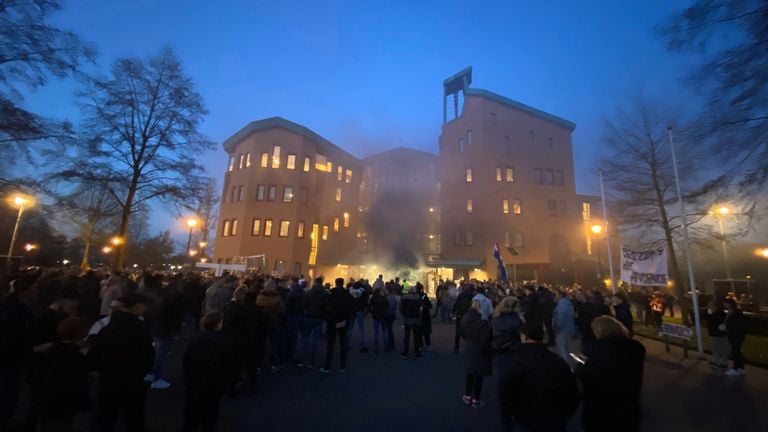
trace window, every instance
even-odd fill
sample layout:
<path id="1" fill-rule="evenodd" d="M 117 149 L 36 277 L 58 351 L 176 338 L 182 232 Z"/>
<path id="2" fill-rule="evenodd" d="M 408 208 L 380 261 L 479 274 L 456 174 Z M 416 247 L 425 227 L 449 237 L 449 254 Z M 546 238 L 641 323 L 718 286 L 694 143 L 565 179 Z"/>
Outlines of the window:
<path id="1" fill-rule="evenodd" d="M 591 206 L 589 202 L 583 202 L 582 205 L 582 214 L 583 220 L 588 221 L 591 219 Z"/>
<path id="2" fill-rule="evenodd" d="M 230 231 L 231 225 L 229 220 L 224 220 L 223 225 L 223 229 L 222 236 L 225 237 L 229 236 L 230 235 Z"/>
<path id="3" fill-rule="evenodd" d="M 247 153 L 246 156 L 245 166 L 248 167 L 252 166 L 251 165 L 251 154 L 249 153 Z"/>
<path id="4" fill-rule="evenodd" d="M 459 151 L 460 153 L 464 153 L 464 140 L 465 139 L 461 138 L 459 140 Z"/>
<path id="5" fill-rule="evenodd" d="M 289 203 L 293 202 L 293 188 L 290 186 L 285 186 L 283 189 L 283 196 L 282 201 L 285 203 Z"/>
<path id="6" fill-rule="evenodd" d="M 238 186 L 238 201 L 242 201 L 244 198 L 244 192 L 245 190 L 243 185 L 239 185 L 241 186 Z"/>
<path id="7" fill-rule="evenodd" d="M 502 169 L 499 167 L 497 167 L 496 170 L 496 180 L 497 182 L 501 182 L 502 180 Z"/>
<path id="8" fill-rule="evenodd" d="M 513 199 L 512 202 L 512 213 L 518 215 L 522 214 L 522 210 L 521 201 L 520 199 Z"/>
<path id="9" fill-rule="evenodd" d="M 232 172 L 234 169 L 235 162 L 235 158 L 234 156 L 230 156 L 228 166 L 228 172 Z"/>
<path id="10" fill-rule="evenodd" d="M 505 214 L 509 214 L 510 210 L 509 201 L 508 199 L 503 199 L 502 204 L 503 213 Z"/>
<path id="11" fill-rule="evenodd" d="M 238 169 L 243 169 L 244 167 L 245 154 L 240 154 L 238 158 Z"/>
<path id="12" fill-rule="evenodd" d="M 490 113 L 489 124 L 491 125 L 495 125 L 497 120 L 497 118 L 496 113 Z"/>
<path id="13" fill-rule="evenodd" d="M 253 219 L 252 226 L 252 230 L 251 235 L 254 236 L 258 236 L 260 235 L 261 227 L 261 219 Z"/>
<path id="14" fill-rule="evenodd" d="M 472 182 L 472 168 L 467 168 L 466 170 L 466 174 L 465 179 L 466 177 L 466 182 Z"/>
<path id="15" fill-rule="evenodd" d="M 552 169 L 546 169 L 544 172 L 544 176 L 543 183 L 547 185 L 552 185 L 553 183 L 553 177 L 554 177 Z"/>
<path id="16" fill-rule="evenodd" d="M 343 224 L 344 228 L 349 228 L 350 224 L 350 217 L 349 213 L 345 212 L 343 215 Z"/>
<path id="17" fill-rule="evenodd" d="M 269 185 L 267 200 L 268 201 L 274 201 L 276 197 L 276 186 L 274 185 Z"/>
<path id="18" fill-rule="evenodd" d="M 316 154 L 315 165 L 315 169 L 319 171 L 326 172 L 327 172 L 328 162 L 327 158 L 325 156 L 318 154 L 317 156 Z"/>
<path id="19" fill-rule="evenodd" d="M 345 182 L 349 185 L 352 181 L 352 174 L 353 176 L 352 170 L 347 169 L 345 174 L 346 174 L 345 178 Z"/>
<path id="20" fill-rule="evenodd" d="M 563 170 L 558 170 L 556 171 L 555 180 L 555 184 L 558 185 L 564 185 L 564 174 Z"/>
<path id="21" fill-rule="evenodd" d="M 286 220 L 281 220 L 279 230 L 279 237 L 288 237 L 290 228 L 290 221 Z"/>
<path id="22" fill-rule="evenodd" d="M 329 229 L 328 225 L 323 225 L 322 230 L 322 234 L 321 239 L 324 240 L 328 240 L 328 235 Z"/>
<path id="23" fill-rule="evenodd" d="M 340 225 L 340 221 L 339 218 L 334 218 L 333 227 L 333 231 L 335 232 L 339 232 Z"/>
<path id="24" fill-rule="evenodd" d="M 465 244 L 468 246 L 472 246 L 474 245 L 473 232 L 471 231 L 466 231 L 465 234 Z"/>
<path id="25" fill-rule="evenodd" d="M 514 232 L 513 235 L 513 247 L 518 248 L 520 248 L 524 246 L 523 237 L 523 233 L 521 232 Z"/>
<path id="26" fill-rule="evenodd" d="M 286 167 L 286 168 L 290 170 L 294 170 L 295 169 L 296 159 L 296 155 L 294 154 L 288 154 L 287 158 Z"/>
<path id="27" fill-rule="evenodd" d="M 511 149 L 512 151 L 511 145 L 511 141 L 509 136 L 505 136 L 504 139 L 505 148 L 506 152 L 506 156 L 511 156 Z"/>
<path id="28" fill-rule="evenodd" d="M 534 171 L 534 180 L 535 184 L 542 184 L 543 180 L 543 176 L 542 169 L 538 168 L 537 167 Z"/>
<path id="29" fill-rule="evenodd" d="M 232 236 L 236 236 L 237 234 L 238 223 L 238 219 L 232 219 L 231 224 L 231 234 Z"/>
<path id="30" fill-rule="evenodd" d="M 306 156 L 304 158 L 303 172 L 309 172 L 311 168 L 311 158 Z"/>
<path id="31" fill-rule="evenodd" d="M 257 187 L 256 200 L 259 201 L 263 201 L 265 198 L 265 186 L 263 185 L 258 185 Z"/>
<path id="32" fill-rule="evenodd" d="M 305 223 L 303 222 L 298 222 L 297 227 L 297 237 L 300 238 L 304 238 L 305 234 Z"/>
<path id="33" fill-rule="evenodd" d="M 554 200 L 548 200 L 547 207 L 549 216 L 557 216 L 557 202 Z"/>
<path id="34" fill-rule="evenodd" d="M 514 169 L 511 167 L 506 167 L 505 174 L 505 181 L 510 183 L 513 182 L 514 182 Z"/>
<path id="35" fill-rule="evenodd" d="M 504 235 L 504 243 L 505 247 L 510 247 L 511 245 L 511 237 L 510 232 L 505 232 Z"/>
<path id="36" fill-rule="evenodd" d="M 270 237 L 272 234 L 272 230 L 273 220 L 271 219 L 265 219 L 264 224 L 264 231 L 263 235 L 266 237 Z"/>
<path id="37" fill-rule="evenodd" d="M 335 200 L 338 202 L 340 202 L 342 198 L 342 191 L 340 187 L 337 187 L 336 189 Z"/>
<path id="38" fill-rule="evenodd" d="M 472 143 L 472 130 L 467 130 L 466 136 L 467 144 L 467 145 L 471 145 Z"/>
<path id="39" fill-rule="evenodd" d="M 260 161 L 260 167 L 265 168 L 269 167 L 268 166 L 269 158 L 269 154 L 265 152 L 263 153 L 262 153 Z"/>
<path id="40" fill-rule="evenodd" d="M 236 202 L 237 200 L 237 190 L 238 186 L 232 186 L 230 197 L 230 202 Z"/>
<path id="41" fill-rule="evenodd" d="M 328 161 L 326 164 L 326 171 L 330 173 L 331 171 L 332 173 L 332 169 L 333 165 L 332 162 Z"/>
<path id="42" fill-rule="evenodd" d="M 337 168 L 337 181 L 343 181 L 343 168 L 340 164 Z"/>
<path id="43" fill-rule="evenodd" d="M 274 147 L 273 145 L 272 160 L 272 168 L 280 168 L 281 148 L 279 145 L 275 145 Z"/>
<path id="44" fill-rule="evenodd" d="M 307 204 L 308 198 L 308 189 L 306 188 L 302 188 L 301 193 L 301 203 L 303 204 Z"/>
<path id="45" fill-rule="evenodd" d="M 473 203 L 472 199 L 467 199 L 466 204 L 466 212 L 468 213 L 472 213 L 473 211 Z"/>
<path id="46" fill-rule="evenodd" d="M 456 231 L 454 235 L 454 245 L 457 246 L 461 246 L 461 233 L 462 232 Z"/>

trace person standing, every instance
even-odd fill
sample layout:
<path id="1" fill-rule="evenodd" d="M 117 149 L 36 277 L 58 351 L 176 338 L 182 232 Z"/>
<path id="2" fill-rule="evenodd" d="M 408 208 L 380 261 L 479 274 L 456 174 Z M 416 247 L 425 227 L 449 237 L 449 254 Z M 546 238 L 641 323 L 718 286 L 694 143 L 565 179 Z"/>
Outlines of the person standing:
<path id="1" fill-rule="evenodd" d="M 591 326 L 596 338 L 592 351 L 585 364 L 576 368 L 576 374 L 582 384 L 583 391 L 582 426 L 586 432 L 598 431 L 637 431 L 640 427 L 640 396 L 645 355 L 645 348 L 641 343 L 629 338 L 627 329 L 617 320 L 609 316 L 601 316 L 594 319 Z"/>
<path id="2" fill-rule="evenodd" d="M 277 372 L 283 366 L 281 355 L 285 309 L 284 302 L 281 296 L 277 290 L 276 285 L 272 279 L 269 279 L 265 287 L 259 293 L 256 300 L 256 304 L 262 308 L 268 318 L 269 326 L 269 332 L 270 366 L 273 373 Z"/>
<path id="3" fill-rule="evenodd" d="M 395 350 L 394 326 L 394 322 L 396 319 L 400 303 L 400 298 L 396 292 L 396 288 L 394 284 L 388 288 L 387 299 L 388 305 L 388 309 L 386 325 L 387 337 L 387 347 L 385 351 Z"/>
<path id="4" fill-rule="evenodd" d="M 456 322 L 454 340 L 454 353 L 459 354 L 461 331 L 461 321 L 464 315 L 467 313 L 471 306 L 474 294 L 472 286 L 462 286 L 461 292 L 458 295 L 453 307 L 453 315 L 455 316 Z"/>
<path id="5" fill-rule="evenodd" d="M 221 332 L 225 318 L 221 312 L 214 310 L 206 314 L 201 321 L 203 331 L 195 335 L 191 340 L 182 360 L 182 368 L 186 382 L 185 393 L 184 424 L 183 431 L 188 432 L 212 432 L 216 430 L 220 401 L 223 394 L 229 382 L 229 369 L 232 365 L 232 348 L 229 342 Z"/>
<path id="6" fill-rule="evenodd" d="M 339 339 L 340 351 L 340 372 L 346 372 L 346 366 L 348 350 L 348 325 L 349 319 L 354 311 L 353 299 L 349 292 L 344 288 L 344 278 L 336 278 L 334 287 L 326 298 L 325 313 L 327 336 L 327 344 L 325 365 L 319 371 L 323 373 L 330 373 L 331 369 L 334 349 L 337 337 Z"/>
<path id="7" fill-rule="evenodd" d="M 556 290 L 556 305 L 553 312 L 553 327 L 555 335 L 557 352 L 568 364 L 572 366 L 572 360 L 570 356 L 571 350 L 571 343 L 573 338 L 576 333 L 576 329 L 573 306 L 567 295 L 562 290 Z"/>
<path id="8" fill-rule="evenodd" d="M 415 288 L 411 288 L 408 293 L 402 296 L 400 303 L 400 311 L 403 317 L 404 331 L 404 341 L 403 350 L 400 358 L 404 359 L 408 358 L 410 337 L 413 335 L 414 347 L 414 355 L 418 358 L 422 356 L 420 344 L 421 340 L 422 303 L 420 297 L 416 292 Z"/>
<path id="9" fill-rule="evenodd" d="M 143 378 L 152 369 L 154 354 L 149 326 L 140 318 L 147 309 L 148 298 L 138 293 L 130 293 L 118 299 L 120 307 L 113 310 L 109 324 L 93 338 L 87 359 L 91 368 L 98 372 L 98 406 L 96 414 L 96 423 L 100 432 L 114 431 L 118 417 L 121 413 L 127 432 L 144 431 L 144 406 L 147 388 Z"/>
<path id="10" fill-rule="evenodd" d="M 422 307 L 422 311 L 420 331 L 421 337 L 421 346 L 428 351 L 431 347 L 431 338 L 432 328 L 431 315 L 432 303 L 427 294 L 425 293 L 423 285 L 418 281 L 416 284 L 416 291 L 420 298 Z"/>
<path id="11" fill-rule="evenodd" d="M 472 302 L 477 301 L 480 303 L 480 308 L 479 310 L 482 320 L 487 321 L 489 320 L 493 312 L 493 305 L 490 299 L 486 295 L 486 288 L 482 287 L 478 287 L 476 291 L 476 295 L 472 298 Z"/>
<path id="12" fill-rule="evenodd" d="M 723 325 L 731 348 L 731 353 L 733 360 L 733 367 L 726 372 L 726 375 L 733 376 L 745 375 L 745 359 L 742 352 L 742 345 L 746 336 L 746 320 L 741 309 L 739 309 L 735 301 L 731 298 L 727 298 L 722 301 L 725 307 L 726 315 Z"/>
<path id="13" fill-rule="evenodd" d="M 498 390 L 500 411 L 504 429 L 511 432 L 530 431 L 564 432 L 569 419 L 574 415 L 579 404 L 580 394 L 577 380 L 567 363 L 555 353 L 551 352 L 543 342 L 544 338 L 543 327 L 540 322 L 526 322 L 523 327 L 524 341 L 515 354 L 511 356 L 506 370 L 500 375 Z"/>
<path id="14" fill-rule="evenodd" d="M 473 300 L 470 309 L 463 317 L 461 323 L 461 328 L 464 339 L 464 347 L 462 354 L 465 366 L 465 390 L 462 400 L 465 404 L 470 405 L 474 408 L 481 408 L 486 405 L 481 399 L 482 390 L 484 377 L 491 375 L 492 371 L 491 349 L 490 345 L 491 331 L 487 321 L 482 319 L 481 312 L 483 305 L 479 300 Z"/>
<path id="15" fill-rule="evenodd" d="M 501 376 L 503 376 L 508 367 L 513 356 L 521 346 L 521 333 L 523 322 L 517 311 L 518 305 L 518 298 L 511 296 L 503 298 L 496 308 L 491 322 L 492 334 L 492 348 L 493 352 L 496 356 Z"/>
<path id="16" fill-rule="evenodd" d="M 634 334 L 633 331 L 633 320 L 631 312 L 626 294 L 619 292 L 614 298 L 614 310 L 615 318 L 624 325 L 628 332 L 630 338 L 632 338 Z"/>
<path id="17" fill-rule="evenodd" d="M 707 304 L 707 323 L 713 357 L 710 365 L 721 370 L 726 370 L 728 367 L 728 341 L 724 323 L 726 316 L 721 303 L 714 299 Z"/>
<path id="18" fill-rule="evenodd" d="M 303 366 L 303 362 L 299 360 L 296 354 L 296 349 L 299 335 L 304 327 L 305 313 L 305 298 L 306 294 L 303 286 L 298 281 L 298 277 L 291 277 L 291 287 L 285 302 L 286 308 L 287 326 L 287 334 L 285 339 L 286 347 L 285 352 L 287 360 L 299 367 Z"/>
<path id="19" fill-rule="evenodd" d="M 322 278 L 316 278 L 311 288 L 305 297 L 305 327 L 303 331 L 302 341 L 303 349 L 303 361 L 311 368 L 315 367 L 316 354 L 318 350 L 319 340 L 323 332 L 324 320 L 324 310 L 326 299 L 328 294 L 323 287 Z"/>
<path id="20" fill-rule="evenodd" d="M 383 288 L 376 288 L 373 292 L 370 302 L 369 309 L 373 320 L 374 336 L 374 353 L 378 355 L 380 344 L 380 335 L 383 334 L 384 343 L 383 344 L 386 352 L 388 347 L 389 339 L 387 329 L 387 322 L 389 307 L 389 303 Z"/>
<path id="21" fill-rule="evenodd" d="M 360 282 L 355 282 L 350 290 L 349 290 L 354 300 L 354 321 L 358 329 L 360 352 L 363 353 L 368 353 L 368 348 L 365 342 L 365 319 L 368 312 L 368 304 L 370 297 L 370 291 Z"/>
<path id="22" fill-rule="evenodd" d="M 537 292 L 538 301 L 541 307 L 543 321 L 547 334 L 547 343 L 550 347 L 556 345 L 556 338 L 557 333 L 554 328 L 553 320 L 554 316 L 554 311 L 557 299 L 555 294 L 550 289 L 545 286 L 539 286 Z"/>

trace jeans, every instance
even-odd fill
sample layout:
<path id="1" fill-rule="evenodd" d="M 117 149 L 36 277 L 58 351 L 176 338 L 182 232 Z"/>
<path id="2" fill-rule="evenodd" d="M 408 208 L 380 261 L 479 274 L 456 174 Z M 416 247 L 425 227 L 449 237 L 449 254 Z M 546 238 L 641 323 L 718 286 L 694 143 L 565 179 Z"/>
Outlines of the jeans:
<path id="1" fill-rule="evenodd" d="M 155 356 L 153 366 L 151 373 L 154 377 L 156 381 L 164 378 L 164 365 L 170 351 L 174 348 L 174 338 L 170 336 L 164 339 L 155 338 L 154 342 L 155 350 Z"/>
<path id="2" fill-rule="evenodd" d="M 745 359 L 743 355 L 742 350 L 743 339 L 736 340 L 732 339 L 728 339 L 731 346 L 731 352 L 733 359 L 733 369 L 744 369 L 745 365 Z"/>
<path id="3" fill-rule="evenodd" d="M 717 366 L 727 367 L 728 363 L 729 356 L 728 351 L 729 348 L 727 338 L 724 336 L 710 336 L 711 346 L 713 356 L 712 360 Z"/>
<path id="4" fill-rule="evenodd" d="M 557 331 L 559 332 L 555 332 L 555 343 L 557 352 L 560 357 L 564 359 L 569 366 L 573 368 L 573 360 L 570 355 L 571 351 L 572 338 L 572 334 L 561 331 Z"/>
<path id="5" fill-rule="evenodd" d="M 421 330 L 420 326 L 416 325 L 407 325 L 407 323 L 404 327 L 404 346 L 402 354 L 407 356 L 409 349 L 409 344 L 411 333 L 413 333 L 414 347 L 414 352 L 416 356 L 421 356 L 420 344 L 421 340 Z"/>
<path id="6" fill-rule="evenodd" d="M 442 304 L 444 305 L 440 305 L 440 310 L 441 322 L 444 323 L 450 323 L 451 308 L 449 304 Z"/>
<path id="7" fill-rule="evenodd" d="M 379 351 L 379 345 L 380 333 L 383 333 L 384 343 L 385 346 L 389 346 L 388 345 L 387 325 L 385 320 L 373 319 L 374 339 L 374 351 L 377 352 Z"/>
<path id="8" fill-rule="evenodd" d="M 365 339 L 365 319 L 367 312 L 364 310 L 355 312 L 355 321 L 357 326 L 360 339 L 359 343 L 360 349 L 366 348 Z"/>
<path id="9" fill-rule="evenodd" d="M 299 334 L 302 333 L 303 325 L 305 319 L 303 315 L 291 315 L 287 317 L 286 330 L 286 336 L 283 341 L 286 345 L 285 350 L 285 361 L 296 361 L 296 350 Z"/>
<path id="10" fill-rule="evenodd" d="M 327 343 L 326 356 L 325 369 L 330 369 L 332 361 L 335 344 L 337 337 L 340 339 L 340 353 L 341 369 L 345 369 L 348 351 L 348 343 L 347 326 L 336 328 L 336 323 L 327 322 L 326 330 L 327 332 Z"/>
<path id="11" fill-rule="evenodd" d="M 470 396 L 476 400 L 480 400 L 483 384 L 483 376 L 467 373 L 466 378 L 465 395 Z"/>
<path id="12" fill-rule="evenodd" d="M 386 347 L 385 351 L 393 350 L 395 347 L 394 329 L 393 329 L 395 318 L 394 316 L 388 316 L 385 322 L 386 326 L 385 325 L 386 335 Z"/>
<path id="13" fill-rule="evenodd" d="M 306 360 L 309 365 L 314 365 L 316 354 L 318 350 L 319 342 L 324 326 L 324 321 L 319 318 L 306 318 L 304 322 L 304 331 L 302 337 L 303 352 Z"/>

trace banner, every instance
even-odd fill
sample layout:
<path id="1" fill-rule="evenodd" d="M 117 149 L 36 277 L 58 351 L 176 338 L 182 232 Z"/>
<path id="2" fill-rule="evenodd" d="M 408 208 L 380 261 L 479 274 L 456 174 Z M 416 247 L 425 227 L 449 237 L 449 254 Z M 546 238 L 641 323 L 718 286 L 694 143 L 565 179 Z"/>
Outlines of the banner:
<path id="1" fill-rule="evenodd" d="M 633 285 L 648 286 L 662 286 L 667 284 L 668 278 L 668 267 L 667 254 L 664 247 L 657 248 L 649 250 L 633 250 L 623 246 L 621 248 L 621 280 Z"/>

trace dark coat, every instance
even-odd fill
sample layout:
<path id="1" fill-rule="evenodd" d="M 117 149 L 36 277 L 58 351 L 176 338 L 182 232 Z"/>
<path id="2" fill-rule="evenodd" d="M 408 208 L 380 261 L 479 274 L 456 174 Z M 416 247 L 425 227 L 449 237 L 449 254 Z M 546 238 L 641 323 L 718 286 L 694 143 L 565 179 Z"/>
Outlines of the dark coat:
<path id="1" fill-rule="evenodd" d="M 718 309 L 707 315 L 707 320 L 708 332 L 710 336 L 719 337 L 723 337 L 728 336 L 726 332 L 719 329 L 719 326 L 725 322 L 726 315 L 724 310 L 720 309 Z"/>
<path id="2" fill-rule="evenodd" d="M 369 306 L 369 311 L 371 312 L 373 319 L 378 320 L 383 320 L 387 319 L 389 310 L 389 302 L 386 296 L 380 294 L 374 293 L 371 298 Z"/>
<path id="3" fill-rule="evenodd" d="M 331 324 L 335 324 L 348 321 L 354 312 L 354 300 L 350 293 L 346 289 L 337 287 L 331 290 L 329 295 L 325 299 L 324 312 L 327 323 Z"/>
<path id="4" fill-rule="evenodd" d="M 321 319 L 324 318 L 324 306 L 328 293 L 323 288 L 321 284 L 315 284 L 306 295 L 304 301 L 305 310 L 307 318 Z"/>
<path id="5" fill-rule="evenodd" d="M 492 347 L 494 352 L 498 354 L 509 354 L 521 346 L 521 337 L 520 335 L 523 324 L 519 315 L 515 312 L 503 314 L 492 320 Z"/>
<path id="6" fill-rule="evenodd" d="M 640 396 L 645 355 L 645 348 L 640 342 L 624 337 L 614 337 L 596 341 L 586 363 L 575 370 L 582 384 L 584 393 L 584 402 L 582 410 L 582 424 L 585 431 L 638 431 L 640 426 Z"/>
<path id="7" fill-rule="evenodd" d="M 306 295 L 302 287 L 301 288 L 298 284 L 292 287 L 286 298 L 285 306 L 287 315 L 304 316 L 305 312 L 305 301 Z"/>
<path id="8" fill-rule="evenodd" d="M 187 394 L 204 395 L 210 394 L 221 396 L 228 385 L 233 365 L 233 350 L 226 337 L 218 331 L 204 330 L 193 337 L 182 359 L 182 368 L 185 377 Z"/>
<path id="9" fill-rule="evenodd" d="M 49 366 L 44 372 L 45 380 L 42 388 L 43 392 L 40 398 L 42 414 L 55 417 L 63 416 L 86 410 L 90 404 L 88 389 L 88 369 L 85 356 L 80 352 L 80 347 L 74 344 L 66 343 L 61 343 L 54 346 L 48 356 L 50 357 Z"/>
<path id="10" fill-rule="evenodd" d="M 579 404 L 579 390 L 577 381 L 566 362 L 562 358 L 550 351 L 543 343 L 524 343 L 514 354 L 507 356 L 509 358 L 508 367 L 499 378 L 499 402 L 503 420 L 508 430 L 512 418 L 522 425 L 526 431 L 564 431 L 569 418 L 573 416 Z"/>
<path id="11" fill-rule="evenodd" d="M 453 307 L 452 313 L 460 319 L 470 309 L 473 296 L 473 294 L 465 290 L 458 295 Z"/>
<path id="12" fill-rule="evenodd" d="M 491 347 L 490 348 L 491 330 L 487 322 L 482 320 L 480 314 L 472 308 L 464 315 L 461 321 L 461 331 L 465 341 L 462 357 L 464 361 L 466 373 L 482 376 L 490 376 L 492 372 Z"/>
<path id="13" fill-rule="evenodd" d="M 423 306 L 419 297 L 416 293 L 408 293 L 403 295 L 400 302 L 400 310 L 403 317 L 403 322 L 405 325 L 420 326 L 421 322 L 422 308 Z"/>
<path id="14" fill-rule="evenodd" d="M 737 309 L 726 315 L 725 322 L 728 339 L 731 344 L 738 344 L 743 342 L 746 336 L 747 330 L 747 322 L 742 310 Z"/>
<path id="15" fill-rule="evenodd" d="M 630 335 L 633 335 L 633 318 L 630 309 L 629 305 L 625 302 L 626 303 L 616 304 L 614 307 L 615 314 L 615 318 L 624 325 L 624 326 L 628 331 Z"/>
<path id="16" fill-rule="evenodd" d="M 422 333 L 427 334 L 432 332 L 431 313 L 432 305 L 431 301 L 426 293 L 421 293 L 420 296 L 422 307 L 421 325 L 421 329 Z"/>
<path id="17" fill-rule="evenodd" d="M 116 383 L 141 384 L 145 375 L 150 371 L 154 358 L 154 352 L 149 327 L 146 323 L 129 313 L 117 310 L 111 314 L 110 323 L 95 336 L 87 356 L 90 367 L 98 372 L 102 384 Z"/>
<path id="18" fill-rule="evenodd" d="M 27 361 L 31 347 L 29 342 L 30 336 L 30 329 L 33 319 L 33 315 L 29 307 L 18 299 L 17 295 L 11 294 L 4 299 L 0 304 L 0 369 L 20 367 Z"/>

